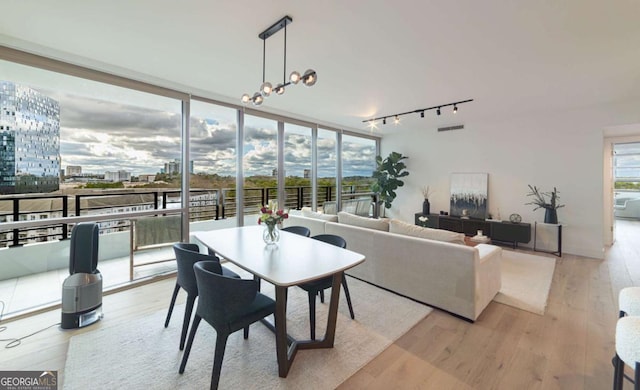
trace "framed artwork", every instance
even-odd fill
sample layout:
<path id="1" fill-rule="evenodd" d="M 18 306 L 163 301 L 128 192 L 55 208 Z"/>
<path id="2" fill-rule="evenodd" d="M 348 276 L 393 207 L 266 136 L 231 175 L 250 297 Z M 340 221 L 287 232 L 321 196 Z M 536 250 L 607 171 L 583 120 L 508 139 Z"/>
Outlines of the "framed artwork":
<path id="1" fill-rule="evenodd" d="M 488 200 L 488 173 L 451 173 L 450 210 L 450 215 L 466 218 L 472 218 L 485 219 L 487 214 Z"/>

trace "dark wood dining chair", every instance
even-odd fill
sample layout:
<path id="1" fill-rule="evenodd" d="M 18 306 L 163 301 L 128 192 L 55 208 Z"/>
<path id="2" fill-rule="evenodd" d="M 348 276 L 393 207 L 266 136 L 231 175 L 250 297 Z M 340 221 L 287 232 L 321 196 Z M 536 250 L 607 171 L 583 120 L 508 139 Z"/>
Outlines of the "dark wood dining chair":
<path id="1" fill-rule="evenodd" d="M 222 271 L 220 264 L 216 262 L 206 261 L 195 263 L 194 268 L 199 294 L 198 303 L 188 340 L 178 373 L 184 373 L 194 338 L 202 318 L 216 330 L 216 341 L 210 389 L 217 389 L 219 384 L 221 369 L 227 341 L 229 335 L 244 328 L 244 338 L 247 339 L 249 335 L 249 326 L 267 316 L 274 313 L 276 304 L 274 300 L 258 292 L 257 282 L 253 280 L 241 279 L 221 275 Z"/>
<path id="2" fill-rule="evenodd" d="M 306 237 L 310 237 L 311 233 L 309 228 L 302 226 L 289 226 L 281 229 L 280 230 L 289 232 Z"/>
<path id="3" fill-rule="evenodd" d="M 193 270 L 193 266 L 196 262 L 203 261 L 216 261 L 219 265 L 219 259 L 215 256 L 200 253 L 198 245 L 189 243 L 177 243 L 172 246 L 176 257 L 177 269 L 177 278 L 164 326 L 168 327 L 177 296 L 180 288 L 184 289 L 187 293 L 187 298 L 182 328 L 179 349 L 183 350 L 195 300 L 198 295 L 198 290 L 195 275 Z M 238 274 L 224 267 L 221 267 L 223 275 L 236 278 L 241 278 Z"/>
<path id="4" fill-rule="evenodd" d="M 324 302 L 324 290 L 332 286 L 332 277 L 329 277 L 297 285 L 301 288 L 307 291 L 308 295 L 310 315 L 310 336 L 312 340 L 315 340 L 315 307 L 316 295 L 320 294 L 321 298 L 321 302 Z M 311 238 L 331 244 L 346 249 L 347 243 L 342 237 L 336 235 L 326 234 L 322 234 L 311 237 Z M 352 306 L 351 299 L 347 283 L 344 273 L 342 274 L 342 286 L 344 290 L 351 318 L 355 319 L 354 311 Z"/>

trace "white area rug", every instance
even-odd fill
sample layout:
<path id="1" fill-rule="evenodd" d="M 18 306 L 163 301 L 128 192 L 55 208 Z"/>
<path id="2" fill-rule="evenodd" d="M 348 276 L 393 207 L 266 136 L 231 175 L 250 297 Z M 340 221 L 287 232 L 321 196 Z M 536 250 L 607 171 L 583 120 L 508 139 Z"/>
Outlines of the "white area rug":
<path id="1" fill-rule="evenodd" d="M 343 292 L 341 292 L 335 346 L 331 349 L 307 350 L 298 351 L 287 378 L 279 378 L 276 358 L 275 335 L 259 322 L 251 326 L 249 340 L 243 340 L 242 330 L 229 336 L 224 358 L 220 383 L 220 389 L 333 389 L 361 368 L 433 310 L 430 308 L 349 277 L 348 282 L 356 318 L 351 321 Z M 70 341 L 64 375 L 64 389 L 209 389 L 215 344 L 215 331 L 204 321 L 200 323 L 184 375 L 177 374 L 183 352 L 178 349 L 184 304 L 175 308 L 169 327 L 163 328 L 166 310 L 125 323 L 74 336 Z M 289 292 L 288 313 L 288 330 L 291 335 L 305 339 L 309 337 L 307 293 L 298 288 L 290 288 Z M 319 336 L 325 333 L 328 296 L 325 304 L 317 303 L 316 331 Z M 273 288 L 263 282 L 263 292 L 273 296 Z"/>
<path id="2" fill-rule="evenodd" d="M 555 266 L 556 259 L 553 258 L 503 250 L 501 267 L 502 271 L 502 287 L 500 291 L 493 300 L 497 302 L 535 313 L 535 314 L 544 315 Z"/>

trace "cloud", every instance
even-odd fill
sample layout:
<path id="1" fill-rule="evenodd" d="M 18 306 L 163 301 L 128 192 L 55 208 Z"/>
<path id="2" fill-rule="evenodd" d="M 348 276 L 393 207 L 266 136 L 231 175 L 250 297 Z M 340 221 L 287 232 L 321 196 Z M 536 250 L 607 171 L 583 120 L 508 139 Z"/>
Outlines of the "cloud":
<path id="1" fill-rule="evenodd" d="M 181 117 L 179 112 L 167 112 L 149 108 L 55 92 L 46 91 L 47 95 L 59 101 L 61 130 L 60 150 L 63 168 L 70 164 L 83 166 L 83 172 L 102 173 L 106 171 L 126 170 L 135 175 L 160 172 L 165 163 L 181 158 Z M 217 118 L 192 118 L 190 120 L 190 157 L 194 164 L 194 172 L 216 173 L 223 176 L 236 174 L 236 144 L 237 126 L 234 120 L 230 123 Z M 257 120 L 245 126 L 243 143 L 245 150 L 243 161 L 245 176 L 260 175 L 271 175 L 277 164 L 277 132 L 274 121 Z M 311 168 L 311 136 L 286 131 L 284 162 L 287 175 L 302 176 L 305 169 Z M 343 168 L 345 176 L 360 175 L 369 177 L 375 166 L 375 146 L 352 142 L 343 142 Z M 318 149 L 318 177 L 334 177 L 336 164 L 336 140 L 329 138 L 320 138 L 317 143 Z"/>

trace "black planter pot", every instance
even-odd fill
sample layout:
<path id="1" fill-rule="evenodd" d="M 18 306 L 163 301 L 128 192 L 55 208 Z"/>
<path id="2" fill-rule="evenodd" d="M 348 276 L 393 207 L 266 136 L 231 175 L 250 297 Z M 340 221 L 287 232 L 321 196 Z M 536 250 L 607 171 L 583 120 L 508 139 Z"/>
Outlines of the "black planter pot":
<path id="1" fill-rule="evenodd" d="M 555 209 L 545 209 L 545 216 L 544 223 L 555 224 L 559 223 L 558 222 L 557 215 L 557 210 Z"/>
<path id="2" fill-rule="evenodd" d="M 428 199 L 425 199 L 423 203 L 422 210 L 422 214 L 425 215 L 429 215 L 430 213 L 430 204 Z"/>

